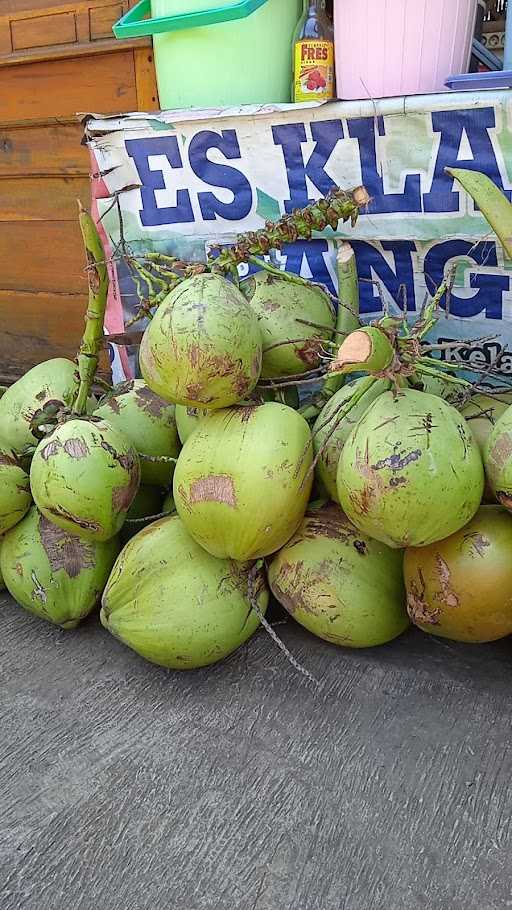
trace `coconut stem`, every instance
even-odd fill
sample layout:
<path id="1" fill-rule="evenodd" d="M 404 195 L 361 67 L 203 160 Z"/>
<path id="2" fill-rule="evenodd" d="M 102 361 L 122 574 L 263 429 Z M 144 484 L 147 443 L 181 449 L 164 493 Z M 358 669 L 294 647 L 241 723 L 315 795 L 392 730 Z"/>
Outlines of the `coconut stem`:
<path id="1" fill-rule="evenodd" d="M 299 275 L 278 268 L 265 260 L 255 256 L 249 256 L 247 262 L 257 266 L 260 269 L 266 271 L 272 275 L 280 278 L 284 281 L 291 283 L 309 287 L 315 287 L 315 284 Z"/>
<path id="2" fill-rule="evenodd" d="M 344 242 L 339 245 L 336 258 L 337 266 L 338 290 L 338 307 L 335 331 L 336 337 L 346 337 L 361 326 L 360 309 L 359 286 L 355 253 L 350 243 Z M 321 393 L 321 396 L 325 404 L 343 385 L 344 381 L 343 375 L 329 375 L 324 383 Z"/>
<path id="3" fill-rule="evenodd" d="M 464 371 L 471 373 L 477 374 L 485 378 L 496 374 L 496 364 L 492 364 L 485 369 L 476 368 L 475 366 L 468 364 L 467 365 L 460 363 L 459 364 L 442 361 L 442 367 L 439 371 L 441 375 L 446 376 L 445 370 L 447 371 L 452 370 L 457 372 Z M 421 364 L 425 364 L 429 365 L 436 362 L 435 358 L 425 357 L 420 359 Z M 507 382 L 507 378 L 500 374 L 498 374 L 500 379 L 504 386 L 511 388 L 512 386 L 512 382 Z"/>
<path id="4" fill-rule="evenodd" d="M 361 324 L 359 313 L 360 313 L 359 286 L 355 254 L 352 246 L 348 242 L 344 242 L 339 245 L 337 253 L 338 303 L 336 326 L 333 334 L 336 338 L 341 337 L 345 339 L 350 333 L 358 329 Z M 307 421 L 315 420 L 325 405 L 336 392 L 344 385 L 344 375 L 338 372 L 328 375 L 317 395 L 299 411 Z"/>
<path id="5" fill-rule="evenodd" d="M 264 386 L 268 383 L 271 386 L 278 384 L 282 381 L 296 381 L 298 382 L 304 379 L 312 379 L 316 378 L 317 380 L 321 379 L 323 372 L 323 367 L 317 367 L 304 373 L 291 374 L 284 377 L 270 377 L 260 380 L 257 386 Z"/>
<path id="6" fill-rule="evenodd" d="M 424 308 L 423 312 L 415 326 L 415 334 L 417 339 L 422 340 L 436 324 L 438 320 L 436 314 L 443 296 L 451 291 L 455 278 L 456 270 L 456 266 L 454 266 L 439 287 L 434 295 Z"/>
<path id="7" fill-rule="evenodd" d="M 264 560 L 258 560 L 251 569 L 248 576 L 248 597 L 251 608 L 255 612 L 263 627 L 279 648 L 284 654 L 291 665 L 302 675 L 315 685 L 318 690 L 322 688 L 320 682 L 301 664 L 294 657 L 268 621 L 258 605 L 258 589 L 257 580 L 260 573 L 264 566 Z"/>
<path id="8" fill-rule="evenodd" d="M 143 257 L 138 257 L 153 263 L 154 262 L 165 265 L 166 268 L 173 270 L 184 271 L 192 264 L 167 254 L 151 251 L 147 251 Z M 196 263 L 197 267 L 202 264 Z"/>
<path id="9" fill-rule="evenodd" d="M 151 297 L 157 296 L 163 290 L 168 291 L 169 281 L 152 274 L 148 269 L 136 262 L 134 262 L 133 267 L 148 287 Z M 168 276 L 172 280 L 173 276 Z"/>
<path id="10" fill-rule="evenodd" d="M 340 221 L 351 221 L 353 227 L 361 210 L 369 204 L 370 198 L 365 188 L 361 186 L 347 192 L 337 187 L 325 197 L 310 205 L 284 216 L 276 222 L 267 221 L 263 229 L 238 235 L 236 243 L 225 250 L 213 245 L 206 263 L 186 262 L 167 255 L 151 251 L 142 257 L 124 256 L 132 273 L 137 295 L 141 303 L 138 313 L 127 325 L 131 325 L 149 315 L 148 311 L 159 306 L 163 299 L 180 281 L 202 272 L 208 271 L 231 275 L 236 284 L 239 280 L 238 266 L 243 263 L 253 262 L 260 268 L 294 283 L 312 286 L 311 282 L 298 276 L 286 273 L 259 258 L 298 240 L 310 240 L 315 232 L 322 232 L 328 227 L 336 230 Z M 141 281 L 145 284 L 148 290 L 147 296 L 143 294 Z M 149 267 L 138 263 L 138 258 Z"/>
<path id="11" fill-rule="evenodd" d="M 325 324 L 320 323 L 295 317 L 295 323 L 318 329 L 325 332 L 326 328 Z M 345 337 L 347 333 L 340 332 L 336 329 L 332 329 L 333 335 L 339 335 Z"/>
<path id="12" fill-rule="evenodd" d="M 134 519 L 126 519 L 124 524 L 141 524 L 147 522 L 153 522 L 176 513 L 169 511 L 164 511 L 156 514 Z"/>
<path id="13" fill-rule="evenodd" d="M 350 243 L 344 242 L 339 245 L 336 259 L 337 267 L 339 307 L 336 329 L 341 334 L 348 335 L 361 325 L 360 312 L 359 286 L 355 253 Z"/>
<path id="14" fill-rule="evenodd" d="M 266 385 L 266 381 L 260 383 L 256 386 L 256 390 L 262 390 L 271 391 L 294 386 L 296 387 L 301 386 L 312 385 L 321 381 L 322 375 L 320 372 L 317 377 L 303 379 L 295 378 L 285 381 L 280 380 L 276 381 L 274 380 L 270 381 Z"/>
<path id="15" fill-rule="evenodd" d="M 78 354 L 78 366 L 80 382 L 78 393 L 72 410 L 79 415 L 84 414 L 98 365 L 104 331 L 104 322 L 109 281 L 102 244 L 94 222 L 91 216 L 78 200 L 79 212 L 79 222 L 84 244 L 86 256 L 89 293 L 88 305 L 85 320 L 85 328 Z"/>
<path id="16" fill-rule="evenodd" d="M 212 251 L 218 255 L 208 261 L 213 271 L 230 272 L 235 267 L 247 261 L 253 256 L 265 256 L 272 250 L 280 250 L 284 245 L 301 240 L 310 240 L 315 231 L 323 231 L 329 226 L 335 231 L 340 221 L 350 220 L 354 227 L 361 210 L 368 205 L 370 198 L 364 187 L 359 187 L 351 191 L 346 191 L 336 188 L 324 198 L 302 209 L 298 209 L 275 222 L 267 221 L 264 229 L 239 235 L 237 242 L 230 248 L 221 250 L 217 247 L 212 247 Z"/>
<path id="17" fill-rule="evenodd" d="M 427 363 L 426 365 L 423 358 L 415 366 L 416 373 L 427 375 L 443 381 L 448 384 L 452 384 L 467 388 L 472 388 L 472 384 L 466 380 L 445 373 L 441 370 L 431 367 Z"/>
<path id="18" fill-rule="evenodd" d="M 138 297 L 141 301 L 134 316 L 129 321 L 125 323 L 125 328 L 128 329 L 140 321 L 146 319 L 151 320 L 153 317 L 152 310 L 160 304 L 166 297 L 162 296 L 162 300 L 157 303 L 152 301 L 147 301 L 141 300 L 140 296 Z"/>
<path id="19" fill-rule="evenodd" d="M 302 482 L 301 487 L 304 485 L 307 479 L 314 471 L 316 466 L 327 446 L 330 440 L 341 422 L 358 403 L 361 399 L 377 380 L 374 376 L 370 376 L 363 379 L 348 402 L 341 406 L 339 410 L 334 412 L 329 418 L 316 428 L 316 432 L 318 432 L 333 420 L 334 422 L 313 460 L 311 465 Z"/>
<path id="20" fill-rule="evenodd" d="M 304 343 L 304 337 L 302 336 L 301 338 L 291 339 L 287 339 L 273 344 L 267 347 L 263 347 L 263 354 L 266 354 L 271 351 L 278 348 L 284 347 L 288 345 L 293 345 L 297 344 Z M 319 346 L 325 344 L 330 344 L 324 339 L 318 337 Z"/>

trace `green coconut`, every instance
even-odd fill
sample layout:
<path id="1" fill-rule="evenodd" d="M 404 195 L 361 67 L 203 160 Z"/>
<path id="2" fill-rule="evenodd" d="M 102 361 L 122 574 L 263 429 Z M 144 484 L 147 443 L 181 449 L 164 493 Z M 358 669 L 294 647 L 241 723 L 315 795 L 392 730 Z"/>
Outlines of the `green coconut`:
<path id="1" fill-rule="evenodd" d="M 140 467 L 138 455 L 126 437 L 104 420 L 97 418 L 69 420 L 59 426 L 39 444 L 32 461 L 30 479 L 33 498 L 40 511 L 52 522 L 84 539 L 102 541 L 107 540 L 118 533 L 139 487 Z"/>
<path id="2" fill-rule="evenodd" d="M 207 416 L 212 412 L 208 409 L 191 408 L 180 405 L 176 405 L 176 420 L 179 438 L 183 445 L 189 437 L 194 431 L 202 418 Z M 294 409 L 298 409 L 300 405 L 299 395 L 297 388 L 289 388 L 291 389 L 274 390 L 263 390 L 260 392 L 252 394 L 250 399 L 245 401 L 243 404 L 260 404 L 271 401 L 276 401 L 286 405 Z"/>
<path id="3" fill-rule="evenodd" d="M 267 403 L 262 405 L 230 408 L 205 417 L 185 444 L 179 458 L 174 477 L 174 497 L 177 510 L 190 534 L 212 555 L 242 561 L 259 558 L 280 549 L 296 530 L 304 515 L 312 485 L 312 442 L 309 428 L 303 417 L 287 406 L 276 403 Z"/>
<path id="4" fill-rule="evenodd" d="M 300 405 L 300 400 L 298 391 L 296 387 L 279 389 L 269 389 L 255 390 L 247 400 L 242 404 L 262 404 L 268 402 L 275 401 L 288 406 L 294 409 L 298 409 Z M 212 412 L 208 409 L 203 409 L 192 407 L 187 407 L 180 405 L 176 405 L 176 421 L 180 440 L 183 445 L 196 428 L 200 420 Z"/>
<path id="5" fill-rule="evenodd" d="M 101 621 L 105 628 L 140 655 L 153 663 L 179 670 L 194 669 L 212 664 L 225 658 L 248 640 L 260 626 L 258 617 L 251 607 L 249 588 L 261 611 L 265 614 L 269 597 L 263 570 L 257 572 L 248 565 L 241 565 L 229 560 L 215 558 L 203 550 L 189 535 L 179 517 L 172 516 L 160 520 L 139 533 L 122 551 L 114 567 L 102 599 Z"/>
<path id="6" fill-rule="evenodd" d="M 502 392 L 494 396 L 482 393 L 475 394 L 460 412 L 468 422 L 475 437 L 483 458 L 484 457 L 487 441 L 495 425 L 512 403 L 512 393 Z"/>
<path id="7" fill-rule="evenodd" d="M 315 368 L 321 364 L 321 354 L 324 343 L 332 338 L 336 320 L 336 312 L 328 294 L 318 286 L 294 282 L 262 270 L 244 280 L 241 284 L 241 290 L 259 320 L 263 341 L 262 377 L 280 377 L 302 373 Z M 313 326 L 300 323 L 298 319 L 316 324 Z"/>
<path id="8" fill-rule="evenodd" d="M 170 491 L 164 499 L 162 505 L 162 512 L 169 514 L 176 512 L 176 508 L 173 495 Z"/>
<path id="9" fill-rule="evenodd" d="M 487 480 L 493 497 L 508 510 L 512 512 L 512 405 L 499 418 L 489 434 L 484 450 L 484 461 Z"/>
<path id="10" fill-rule="evenodd" d="M 2 444 L 16 453 L 21 453 L 29 446 L 36 446 L 39 440 L 31 431 L 31 422 L 43 414 L 43 408 L 51 403 L 56 408 L 70 407 L 77 393 L 79 384 L 76 364 L 63 358 L 56 358 L 39 364 L 30 370 L 9 388 L 0 399 L 0 431 Z"/>
<path id="11" fill-rule="evenodd" d="M 337 645 L 354 648 L 362 648 L 385 644 L 400 635 L 409 625 L 402 574 L 402 553 L 360 533 L 349 521 L 337 505 L 330 503 L 324 507 L 309 510 L 297 532 L 283 549 L 272 560 L 269 570 L 269 583 L 274 596 L 299 623 L 318 637 Z"/>
<path id="12" fill-rule="evenodd" d="M 0 448 L 0 535 L 18 523 L 24 516 L 30 507 L 32 500 L 29 477 L 22 467 L 18 458 L 13 452 Z"/>
<path id="13" fill-rule="evenodd" d="M 77 626 L 81 619 L 88 615 L 98 602 L 120 548 L 118 538 L 113 538 L 105 542 L 92 542 L 86 541 L 60 528 L 45 518 L 34 506 L 22 521 L 8 532 L 3 539 L 0 554 L 0 566 L 5 585 L 18 604 L 30 612 L 65 629 L 71 629 Z"/>
<path id="14" fill-rule="evenodd" d="M 397 393 L 385 392 L 368 409 L 345 443 L 339 462 L 337 480 L 339 500 L 348 517 L 358 529 L 392 547 L 424 546 L 455 533 L 471 519 L 480 505 L 484 486 L 484 471 L 478 446 L 466 421 L 453 407 L 438 397 L 409 389 Z"/>
<path id="15" fill-rule="evenodd" d="M 475 643 L 494 641 L 512 635 L 512 517 L 501 506 L 486 505 L 482 507 L 465 527 L 449 537 L 426 547 L 410 548 L 405 552 L 404 569 L 409 614 L 413 622 L 425 632 L 457 641 Z"/>
<path id="16" fill-rule="evenodd" d="M 189 437 L 196 429 L 201 419 L 209 414 L 210 410 L 192 407 L 188 407 L 181 405 L 176 405 L 175 410 L 175 415 L 179 439 L 183 445 Z"/>
<path id="17" fill-rule="evenodd" d="M 337 473 L 340 456 L 344 445 L 352 431 L 368 408 L 382 393 L 390 388 L 391 382 L 384 380 L 376 380 L 373 385 L 362 397 L 359 401 L 336 426 L 339 415 L 349 403 L 350 399 L 357 391 L 364 379 L 360 379 L 345 386 L 332 396 L 322 410 L 313 427 L 313 438 L 315 455 L 321 452 L 316 468 L 317 479 L 333 501 L 339 502 L 337 487 Z"/>
<path id="18" fill-rule="evenodd" d="M 140 348 L 139 359 L 142 376 L 149 387 L 156 393 L 168 401 L 192 407 L 222 408 L 243 400 L 257 384 L 261 372 L 262 340 L 258 320 L 238 288 L 224 278 L 214 274 L 202 274 L 184 281 L 171 292 L 162 303 L 145 331 Z"/>
<path id="19" fill-rule="evenodd" d="M 0 590 L 1 590 L 5 589 L 5 585 L 1 569 L 1 554 L 4 537 L 0 537 Z"/>
<path id="20" fill-rule="evenodd" d="M 162 490 L 156 487 L 148 485 L 140 487 L 126 515 L 126 519 L 120 531 L 120 537 L 123 544 L 129 540 L 145 527 L 155 520 L 152 516 L 158 515 L 165 510 L 162 503 Z"/>
<path id="21" fill-rule="evenodd" d="M 485 451 L 488 439 L 496 423 L 512 403 L 512 394 L 503 391 L 497 397 L 481 393 L 475 394 L 463 408 L 461 412 L 471 428 L 476 440 L 483 458 L 485 458 Z M 493 503 L 494 497 L 487 478 L 484 495 L 484 501 Z"/>
<path id="22" fill-rule="evenodd" d="M 124 434 L 138 453 L 147 456 L 161 456 L 177 458 L 180 447 L 175 415 L 175 406 L 154 393 L 142 380 L 132 380 L 114 388 L 114 394 L 108 396 L 95 411 L 95 415 L 107 421 L 110 425 Z M 156 463 L 141 459 L 141 483 L 161 487 L 170 485 L 175 466 L 171 463 Z"/>

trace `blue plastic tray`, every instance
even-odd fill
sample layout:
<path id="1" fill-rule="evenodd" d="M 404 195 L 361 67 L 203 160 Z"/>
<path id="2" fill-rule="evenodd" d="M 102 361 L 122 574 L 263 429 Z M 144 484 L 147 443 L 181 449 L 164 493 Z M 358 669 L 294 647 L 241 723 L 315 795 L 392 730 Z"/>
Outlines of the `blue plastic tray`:
<path id="1" fill-rule="evenodd" d="M 512 88 L 512 71 L 500 71 L 496 72 L 471 73 L 451 76 L 446 80 L 445 85 L 449 88 L 456 91 L 467 91 L 485 89 L 505 89 Z"/>

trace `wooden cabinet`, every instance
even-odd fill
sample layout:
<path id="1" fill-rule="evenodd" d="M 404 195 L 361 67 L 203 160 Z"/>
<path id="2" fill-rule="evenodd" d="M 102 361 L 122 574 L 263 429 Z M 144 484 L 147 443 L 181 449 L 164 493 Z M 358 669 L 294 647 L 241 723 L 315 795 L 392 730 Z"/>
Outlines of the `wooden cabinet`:
<path id="1" fill-rule="evenodd" d="M 54 0 L 0 0 L 0 382 L 10 382 L 34 364 L 49 357 L 73 355 L 81 334 L 86 300 L 83 255 L 77 220 L 77 197 L 87 206 L 90 198 L 88 150 L 81 145 L 82 131 L 78 115 L 85 112 L 106 113 L 155 110 L 159 106 L 150 41 L 117 42 L 112 36 L 111 25 L 132 3 L 125 0 L 77 0 L 65 3 Z"/>

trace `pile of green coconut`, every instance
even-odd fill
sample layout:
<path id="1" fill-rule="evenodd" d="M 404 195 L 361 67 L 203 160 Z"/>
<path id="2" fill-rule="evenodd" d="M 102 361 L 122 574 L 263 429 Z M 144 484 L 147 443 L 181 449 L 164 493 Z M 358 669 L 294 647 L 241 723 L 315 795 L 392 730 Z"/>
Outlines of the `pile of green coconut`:
<path id="1" fill-rule="evenodd" d="M 247 236 L 198 268 L 155 255 L 129 263 L 157 292 L 143 307 L 147 321 L 139 348 L 140 378 L 112 387 L 98 384 L 98 356 L 103 343 L 108 274 L 100 242 L 90 215 L 80 212 L 90 290 L 85 333 L 75 362 L 57 358 L 38 365 L 2 393 L 0 400 L 0 582 L 22 608 L 64 629 L 73 629 L 101 603 L 100 621 L 106 630 L 152 663 L 179 670 L 202 667 L 222 660 L 246 643 L 262 625 L 277 639 L 267 612 L 273 598 L 312 635 L 340 648 L 367 648 L 391 642 L 413 623 L 427 633 L 465 642 L 487 642 L 512 634 L 512 392 L 491 374 L 467 378 L 440 359 L 440 345 L 427 343 L 448 288 L 448 279 L 425 305 L 414 327 L 399 313 L 364 326 L 359 319 L 357 275 L 352 247 L 344 242 L 338 252 L 339 299 L 323 287 L 277 269 L 264 258 L 270 250 L 357 215 L 368 199 L 361 188 L 332 196 Z M 244 261 L 254 266 L 251 276 L 240 281 L 237 267 Z"/>

